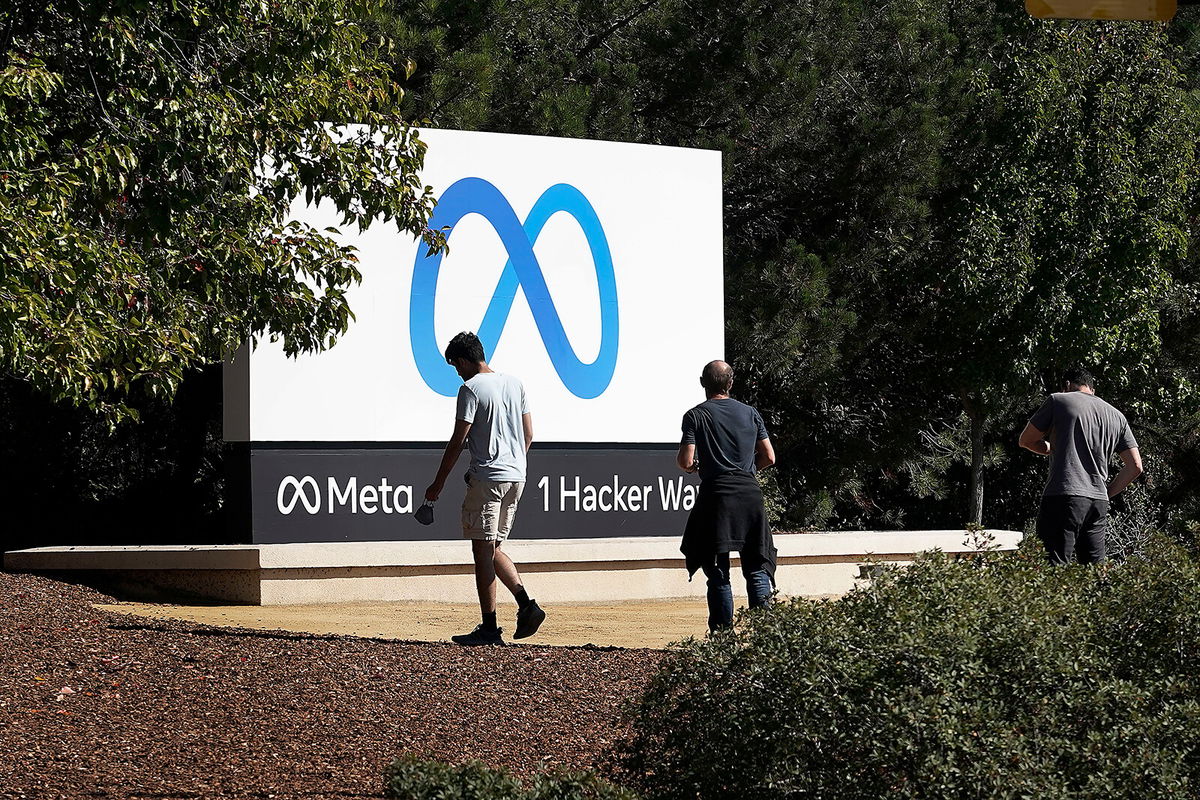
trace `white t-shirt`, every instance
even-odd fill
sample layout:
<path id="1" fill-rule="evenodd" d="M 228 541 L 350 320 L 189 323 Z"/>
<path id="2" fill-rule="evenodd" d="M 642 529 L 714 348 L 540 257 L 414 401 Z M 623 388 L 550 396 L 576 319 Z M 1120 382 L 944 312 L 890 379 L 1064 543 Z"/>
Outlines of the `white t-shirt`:
<path id="1" fill-rule="evenodd" d="M 492 481 L 526 481 L 526 456 L 522 416 L 529 411 L 522 382 L 515 377 L 497 372 L 488 372 L 475 375 L 460 387 L 457 398 L 457 419 L 472 423 L 467 440 L 471 458 L 470 474 L 475 478 Z"/>

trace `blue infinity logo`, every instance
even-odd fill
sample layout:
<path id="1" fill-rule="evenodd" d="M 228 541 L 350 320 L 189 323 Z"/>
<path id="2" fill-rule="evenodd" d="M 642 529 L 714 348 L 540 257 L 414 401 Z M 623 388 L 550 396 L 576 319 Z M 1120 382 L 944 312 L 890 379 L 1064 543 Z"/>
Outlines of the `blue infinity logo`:
<path id="1" fill-rule="evenodd" d="M 523 290 L 550 360 L 566 388 L 581 399 L 595 398 L 606 390 L 615 371 L 619 334 L 618 303 L 614 270 L 607 240 L 595 211 L 579 189 L 564 183 L 552 186 L 539 197 L 523 224 L 501 192 L 487 180 L 470 176 L 454 183 L 440 197 L 428 226 L 436 230 L 448 225 L 452 229 L 467 214 L 478 213 L 492 225 L 509 255 L 477 333 L 489 359 L 493 353 L 514 302 L 518 288 Z M 590 364 L 580 360 L 571 346 L 532 247 L 549 219 L 557 212 L 567 213 L 578 222 L 588 243 L 596 273 L 600 301 L 601 343 L 598 355 Z M 424 255 L 418 252 L 414 266 L 410 307 L 410 341 L 418 370 L 429 387 L 443 396 L 454 396 L 462 381 L 447 363 L 436 340 L 434 320 L 437 283 L 443 254 Z"/>

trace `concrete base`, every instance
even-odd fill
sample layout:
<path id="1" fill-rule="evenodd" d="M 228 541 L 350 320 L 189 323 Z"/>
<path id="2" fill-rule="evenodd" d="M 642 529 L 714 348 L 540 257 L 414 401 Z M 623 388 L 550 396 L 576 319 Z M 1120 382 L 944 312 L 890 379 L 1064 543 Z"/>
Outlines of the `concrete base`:
<path id="1" fill-rule="evenodd" d="M 100 583 L 118 594 L 144 598 L 165 592 L 235 603 L 275 605 L 413 600 L 452 602 L 475 596 L 469 543 L 462 541 L 134 547 L 53 547 L 7 552 L 4 556 L 5 571 L 61 573 L 75 581 Z M 624 600 L 704 596 L 704 579 L 688 581 L 677 536 L 567 540 L 514 540 L 504 545 L 535 594 L 558 602 Z M 841 594 L 852 588 L 870 562 L 909 562 L 922 551 L 970 552 L 963 530 L 946 531 L 850 532 L 775 535 L 779 552 L 777 586 L 784 596 L 815 596 Z M 1000 550 L 1015 549 L 1022 534 L 1009 531 L 991 531 Z M 745 592 L 740 580 L 734 579 L 735 592 Z"/>

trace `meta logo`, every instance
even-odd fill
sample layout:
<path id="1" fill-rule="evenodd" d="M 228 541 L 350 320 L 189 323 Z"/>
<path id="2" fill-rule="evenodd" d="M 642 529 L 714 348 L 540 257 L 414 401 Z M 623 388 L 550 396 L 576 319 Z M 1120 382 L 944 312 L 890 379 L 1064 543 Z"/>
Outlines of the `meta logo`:
<path id="1" fill-rule="evenodd" d="M 333 476 L 326 479 L 325 504 L 322 497 L 321 484 L 309 474 L 299 478 L 288 474 L 280 481 L 277 491 L 277 507 L 280 514 L 289 515 L 299 506 L 312 516 L 321 513 L 323 506 L 329 515 L 341 510 L 356 514 L 408 514 L 413 512 L 413 489 L 411 485 L 392 485 L 386 477 L 375 483 L 360 484 L 357 477 L 350 477 L 342 484 Z"/>
<path id="2" fill-rule="evenodd" d="M 510 204 L 495 186 L 482 178 L 470 177 L 455 182 L 440 196 L 429 225 L 435 230 L 455 226 L 466 214 L 479 214 L 492 225 L 509 255 L 477 333 L 489 358 L 494 351 L 519 289 L 523 290 L 544 345 L 559 378 L 570 392 L 584 400 L 600 396 L 609 386 L 616 367 L 619 333 L 617 290 L 610 249 L 598 216 L 584 195 L 570 184 L 553 185 L 538 198 L 523 224 Z M 600 301 L 601 343 L 597 357 L 588 364 L 578 358 L 566 334 L 533 247 L 547 221 L 558 212 L 568 213 L 581 227 L 589 247 L 596 274 Z M 435 300 L 442 253 L 425 256 L 419 253 L 414 264 L 410 309 L 410 337 L 416 365 L 427 386 L 442 395 L 453 396 L 462 383 L 453 368 L 446 363 L 434 329 Z"/>

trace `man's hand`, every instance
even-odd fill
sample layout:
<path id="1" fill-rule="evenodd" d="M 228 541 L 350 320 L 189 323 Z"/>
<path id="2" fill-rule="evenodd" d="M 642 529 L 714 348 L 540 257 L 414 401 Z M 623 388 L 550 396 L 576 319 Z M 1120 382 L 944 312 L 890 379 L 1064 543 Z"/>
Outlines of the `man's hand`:
<path id="1" fill-rule="evenodd" d="M 1032 425 L 1032 423 L 1027 423 L 1019 438 L 1019 446 L 1032 452 L 1039 455 L 1049 455 L 1051 451 L 1051 445 L 1046 439 L 1046 432 L 1041 431 Z"/>
<path id="2" fill-rule="evenodd" d="M 776 462 L 775 452 L 769 438 L 764 438 L 756 442 L 755 449 L 755 463 L 756 469 L 760 471 L 774 465 Z"/>
<path id="3" fill-rule="evenodd" d="M 681 444 L 677 453 L 677 466 L 682 470 L 689 474 L 694 472 L 700 467 L 695 457 L 696 452 L 696 448 L 694 444 Z"/>
<path id="4" fill-rule="evenodd" d="M 531 414 L 528 412 L 522 415 L 522 423 L 525 449 L 527 454 L 533 441 L 533 427 Z"/>
<path id="5" fill-rule="evenodd" d="M 438 471 L 434 480 L 426 490 L 425 499 L 431 502 L 435 502 L 443 489 L 447 478 L 461 454 L 472 424 L 458 419 L 451 437 L 447 444 Z"/>
<path id="6" fill-rule="evenodd" d="M 1144 472 L 1139 448 L 1131 448 L 1119 454 L 1123 464 L 1122 468 L 1113 479 L 1107 489 L 1110 499 L 1118 495 L 1134 480 Z"/>

